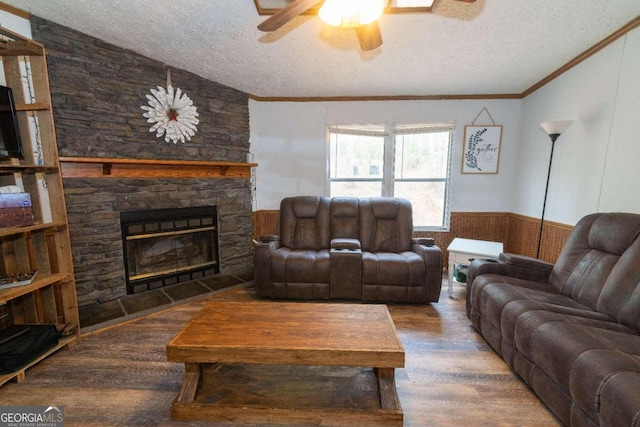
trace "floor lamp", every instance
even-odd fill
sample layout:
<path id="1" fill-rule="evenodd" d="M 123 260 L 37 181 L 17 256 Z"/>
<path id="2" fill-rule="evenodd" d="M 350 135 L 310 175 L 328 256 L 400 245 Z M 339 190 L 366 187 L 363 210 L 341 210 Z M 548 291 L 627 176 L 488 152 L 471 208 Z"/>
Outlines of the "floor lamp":
<path id="1" fill-rule="evenodd" d="M 545 214 L 548 190 L 554 150 L 556 139 L 574 122 L 571 120 L 567 120 L 565 121 L 554 121 L 541 123 L 540 125 L 552 141 L 551 153 L 550 158 L 543 204 L 537 248 L 536 256 L 539 260 L 540 253 L 544 219 Z"/>

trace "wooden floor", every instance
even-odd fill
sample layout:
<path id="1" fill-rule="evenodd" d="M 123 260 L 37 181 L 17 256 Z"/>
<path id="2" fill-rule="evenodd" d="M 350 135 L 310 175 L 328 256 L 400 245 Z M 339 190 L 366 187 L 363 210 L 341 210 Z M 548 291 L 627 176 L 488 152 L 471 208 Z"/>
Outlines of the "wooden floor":
<path id="1" fill-rule="evenodd" d="M 172 422 L 170 418 L 170 407 L 180 388 L 184 365 L 166 361 L 165 346 L 182 327 L 208 300 L 193 302 L 123 324 L 84 335 L 78 347 L 55 354 L 28 371 L 22 383 L 7 383 L 0 390 L 0 405 L 64 405 L 65 426 L 203 426 L 224 424 Z M 448 297 L 444 288 L 439 303 L 430 305 L 389 305 L 390 311 L 406 351 L 405 368 L 396 370 L 398 394 L 403 408 L 405 426 L 554 426 L 560 425 L 529 389 L 509 371 L 505 364 L 470 326 L 464 312 L 464 287 L 454 287 L 453 299 Z M 245 301 L 255 299 L 249 288 L 227 292 L 213 298 L 218 301 Z"/>

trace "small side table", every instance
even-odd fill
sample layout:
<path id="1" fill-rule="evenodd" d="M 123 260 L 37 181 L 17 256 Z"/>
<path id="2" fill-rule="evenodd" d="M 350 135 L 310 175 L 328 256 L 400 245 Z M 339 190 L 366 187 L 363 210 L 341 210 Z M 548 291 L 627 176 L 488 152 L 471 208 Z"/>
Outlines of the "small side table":
<path id="1" fill-rule="evenodd" d="M 447 248 L 448 254 L 448 293 L 450 297 L 452 296 L 453 276 L 454 264 L 459 263 L 468 264 L 472 259 L 479 258 L 497 258 L 500 253 L 503 252 L 503 243 L 497 242 L 459 238 L 455 238 Z"/>

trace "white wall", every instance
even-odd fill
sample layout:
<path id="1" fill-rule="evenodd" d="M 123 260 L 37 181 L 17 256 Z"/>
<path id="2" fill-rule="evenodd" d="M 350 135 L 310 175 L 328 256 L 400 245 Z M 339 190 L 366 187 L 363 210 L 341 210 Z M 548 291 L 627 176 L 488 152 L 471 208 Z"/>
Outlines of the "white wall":
<path id="1" fill-rule="evenodd" d="M 542 121 L 574 119 L 574 124 L 557 140 L 554 154 L 545 219 L 573 225 L 583 216 L 592 212 L 611 211 L 640 212 L 640 167 L 640 140 L 632 124 L 640 123 L 640 29 L 636 29 L 527 97 L 523 101 L 521 130 L 512 211 L 527 216 L 540 217 L 551 148 L 551 141 L 538 126 Z"/>
<path id="2" fill-rule="evenodd" d="M 626 37 L 625 43 L 616 102 L 609 140 L 609 146 L 602 183 L 602 189 L 599 206 L 599 211 L 623 211 L 640 213 L 640 29 L 636 29 Z"/>
<path id="3" fill-rule="evenodd" d="M 517 139 L 519 132 L 521 100 L 471 100 L 405 101 L 329 102 L 260 102 L 251 100 L 250 104 L 251 150 L 257 163 L 256 176 L 257 185 L 255 210 L 278 209 L 282 198 L 294 195 L 328 195 L 327 170 L 327 126 L 331 124 L 456 122 L 454 138 L 452 157 L 452 187 L 451 210 L 456 211 L 509 211 L 517 155 Z M 485 106 L 495 122 L 503 126 L 499 173 L 493 175 L 461 174 L 464 126 L 471 123 Z M 475 124 L 491 124 L 489 116 L 484 112 Z"/>

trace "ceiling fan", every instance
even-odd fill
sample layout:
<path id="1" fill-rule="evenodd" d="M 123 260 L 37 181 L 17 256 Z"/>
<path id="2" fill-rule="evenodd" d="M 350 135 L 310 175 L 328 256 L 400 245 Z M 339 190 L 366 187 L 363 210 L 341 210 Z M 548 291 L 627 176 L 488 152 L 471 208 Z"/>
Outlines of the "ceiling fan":
<path id="1" fill-rule="evenodd" d="M 295 0 L 277 12 L 258 25 L 258 29 L 265 32 L 275 31 L 296 17 L 315 7 L 319 7 L 318 14 L 322 20 L 331 25 L 342 28 L 353 28 L 356 33 L 360 46 L 363 51 L 373 50 L 381 46 L 383 42 L 377 19 L 381 16 L 385 9 L 389 9 L 392 0 Z M 434 0 L 429 11 L 434 11 L 442 0 Z M 477 0 L 454 0 L 466 3 L 472 3 Z M 359 9 L 363 6 L 367 9 Z"/>

